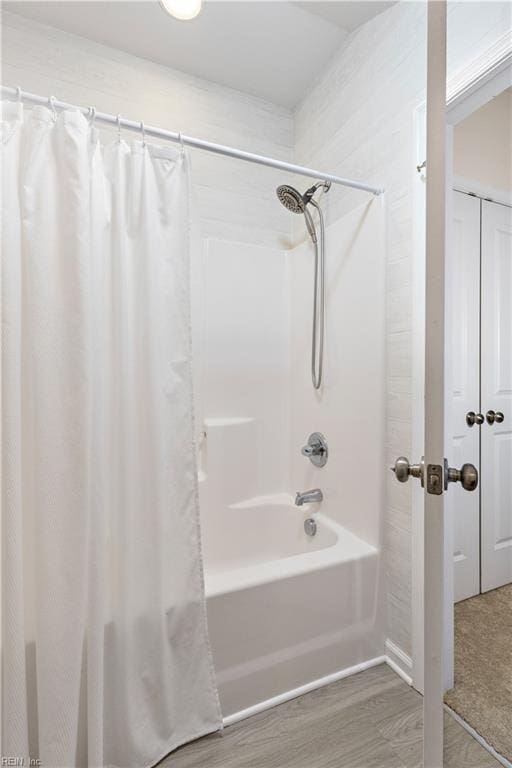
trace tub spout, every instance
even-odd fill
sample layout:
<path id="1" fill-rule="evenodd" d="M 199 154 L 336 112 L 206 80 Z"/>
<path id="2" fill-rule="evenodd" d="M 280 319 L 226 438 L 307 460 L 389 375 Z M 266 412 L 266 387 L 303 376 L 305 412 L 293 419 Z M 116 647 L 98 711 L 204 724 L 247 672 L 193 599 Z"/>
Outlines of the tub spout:
<path id="1" fill-rule="evenodd" d="M 321 502 L 323 499 L 323 495 L 321 489 L 311 489 L 313 490 L 306 491 L 302 493 L 298 492 L 296 494 L 295 501 L 295 505 L 300 506 L 306 503 L 317 502 Z"/>

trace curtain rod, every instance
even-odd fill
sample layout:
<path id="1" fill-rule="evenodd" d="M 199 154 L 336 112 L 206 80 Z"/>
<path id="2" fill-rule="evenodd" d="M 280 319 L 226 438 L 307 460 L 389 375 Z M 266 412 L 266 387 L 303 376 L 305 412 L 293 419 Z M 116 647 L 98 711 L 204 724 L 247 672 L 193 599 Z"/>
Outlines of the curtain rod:
<path id="1" fill-rule="evenodd" d="M 385 190 L 369 185 L 313 169 L 290 163 L 266 156 L 256 154 L 235 148 L 214 143 L 176 132 L 169 131 L 122 118 L 123 117 L 95 111 L 91 108 L 85 108 L 59 101 L 52 97 L 41 96 L 16 88 L 1 86 L 2 96 L 14 98 L 23 101 L 46 106 L 52 109 L 66 110 L 70 109 L 79 111 L 87 117 L 94 115 L 94 120 L 133 132 L 144 133 L 148 136 L 180 143 L 198 149 L 282 170 L 288 172 L 329 182 L 343 186 L 369 192 L 375 195 L 380 195 Z"/>

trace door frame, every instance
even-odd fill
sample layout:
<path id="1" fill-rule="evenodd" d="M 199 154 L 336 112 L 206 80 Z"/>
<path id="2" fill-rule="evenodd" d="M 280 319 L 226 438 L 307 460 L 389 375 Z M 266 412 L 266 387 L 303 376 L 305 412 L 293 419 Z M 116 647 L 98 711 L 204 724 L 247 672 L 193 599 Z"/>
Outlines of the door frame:
<path id="1" fill-rule="evenodd" d="M 453 189 L 464 194 L 474 195 L 479 198 L 498 204 L 512 207 L 512 192 L 508 193 L 503 190 L 499 190 L 473 180 L 467 177 L 453 175 Z"/>
<path id="2" fill-rule="evenodd" d="M 444 445 L 444 345 L 445 239 L 445 184 L 446 144 L 445 140 L 447 3 L 429 0 L 427 10 L 426 160 L 429 165 L 425 189 L 425 280 L 424 391 L 424 449 L 415 462 L 424 454 L 424 467 L 421 476 L 425 486 L 423 498 L 424 512 L 423 540 L 424 544 L 424 570 L 427 575 L 424 592 L 424 614 L 429 617 L 423 628 L 424 641 L 423 768 L 440 768 L 443 763 L 443 642 L 444 520 L 443 467 Z M 415 345 L 419 341 L 413 336 Z"/>
<path id="3" fill-rule="evenodd" d="M 422 101 L 414 111 L 415 139 L 415 180 L 413 186 L 414 253 L 413 274 L 413 347 L 412 390 L 413 394 L 412 423 L 412 456 L 415 461 L 422 455 L 424 447 L 425 391 L 425 367 L 424 362 L 425 336 L 425 270 L 426 266 L 425 237 L 426 174 L 428 170 L 424 165 L 426 154 L 426 102 Z M 446 191 L 451 190 L 454 183 L 452 158 L 453 152 L 453 126 L 478 109 L 512 84 L 512 40 L 510 34 L 506 34 L 447 81 L 446 118 Z M 420 693 L 424 693 L 425 676 L 424 624 L 424 518 L 425 496 L 415 483 L 412 493 L 412 684 Z M 444 537 L 444 578 L 443 677 L 445 690 L 453 686 L 453 656 L 454 638 L 453 615 L 453 576 L 451 543 L 452 539 L 450 522 L 445 520 Z M 449 221 L 449 195 L 447 195 L 447 221 Z M 469 181 L 457 179 L 459 183 Z"/>

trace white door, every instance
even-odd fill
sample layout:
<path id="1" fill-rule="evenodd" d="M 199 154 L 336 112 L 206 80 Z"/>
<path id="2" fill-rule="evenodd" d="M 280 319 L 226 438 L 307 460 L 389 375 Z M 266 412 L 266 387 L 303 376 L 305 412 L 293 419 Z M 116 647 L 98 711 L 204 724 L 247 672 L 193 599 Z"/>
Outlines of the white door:
<path id="1" fill-rule="evenodd" d="M 446 159 L 446 0 L 428 0 L 427 15 L 426 184 L 426 222 L 424 288 L 424 335 L 420 332 L 414 342 L 424 347 L 424 461 L 417 455 L 411 463 L 404 456 L 397 459 L 394 467 L 397 479 L 406 482 L 411 476 L 416 483 L 421 479 L 424 490 L 423 585 L 423 664 L 424 668 L 423 727 L 423 768 L 440 768 L 443 764 L 443 698 L 445 683 L 443 664 L 444 649 L 445 537 L 444 503 L 446 495 L 445 481 L 450 482 L 452 491 L 456 480 L 463 482 L 468 489 L 475 489 L 475 469 L 463 473 L 454 468 L 453 457 L 448 457 L 451 467 L 448 472 L 445 467 L 445 383 L 444 379 L 445 347 L 445 271 Z"/>
<path id="2" fill-rule="evenodd" d="M 512 208 L 482 200 L 481 263 L 482 282 L 481 287 L 481 396 L 482 412 L 487 418 L 481 430 L 481 531 L 482 593 L 512 582 Z"/>
<path id="3" fill-rule="evenodd" d="M 452 223 L 448 256 L 447 325 L 448 338 L 446 363 L 448 384 L 447 421 L 447 455 L 454 466 L 459 467 L 468 461 L 479 468 L 480 434 L 482 428 L 477 422 L 481 419 L 480 406 L 480 199 L 465 193 L 454 191 L 452 201 Z M 453 521 L 454 569 L 454 598 L 456 602 L 480 593 L 480 506 L 478 493 L 469 494 L 457 483 L 451 488 L 445 499 L 446 511 Z"/>

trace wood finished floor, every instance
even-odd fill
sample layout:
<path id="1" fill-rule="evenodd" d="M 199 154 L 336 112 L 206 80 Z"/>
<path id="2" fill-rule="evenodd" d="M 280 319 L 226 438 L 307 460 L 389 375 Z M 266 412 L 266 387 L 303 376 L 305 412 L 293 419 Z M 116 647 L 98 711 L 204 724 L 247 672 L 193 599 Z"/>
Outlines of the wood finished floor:
<path id="1" fill-rule="evenodd" d="M 388 666 L 383 664 L 295 699 L 228 727 L 221 733 L 212 734 L 180 748 L 159 764 L 160 768 L 421 768 L 422 754 L 422 697 L 401 680 Z M 500 764 L 449 716 L 445 713 L 445 751 L 444 768 L 498 768 Z"/>

